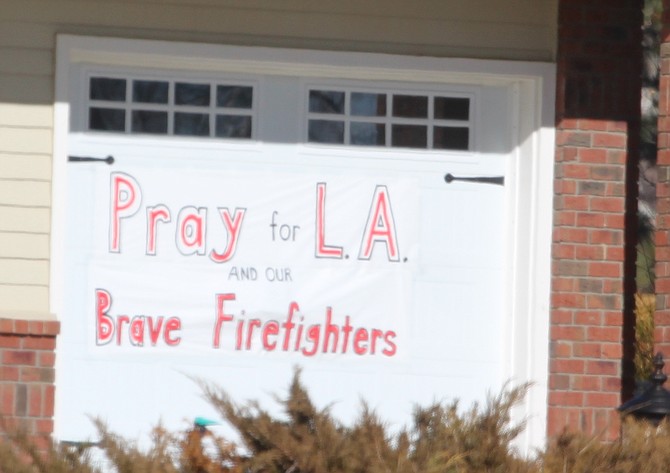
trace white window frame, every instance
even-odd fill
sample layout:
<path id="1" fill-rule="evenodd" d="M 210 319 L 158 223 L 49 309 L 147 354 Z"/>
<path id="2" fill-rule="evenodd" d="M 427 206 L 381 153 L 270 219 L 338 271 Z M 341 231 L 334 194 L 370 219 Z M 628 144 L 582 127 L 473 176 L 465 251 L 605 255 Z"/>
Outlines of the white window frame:
<path id="1" fill-rule="evenodd" d="M 505 373 L 512 382 L 534 381 L 534 386 L 514 417 L 527 420 L 527 427 L 517 443 L 523 452 L 544 444 L 546 434 L 549 330 L 550 258 L 552 225 L 555 64 L 544 63 L 398 56 L 382 54 L 264 48 L 59 35 L 57 39 L 56 92 L 54 132 L 50 307 L 57 317 L 63 305 L 64 283 L 62 278 L 65 214 L 67 146 L 72 103 L 69 87 L 73 66 L 85 64 L 94 68 L 138 68 L 183 71 L 185 76 L 195 71 L 207 74 L 226 73 L 228 77 L 238 74 L 241 78 L 261 74 L 299 76 L 312 85 L 325 80 L 380 81 L 444 84 L 460 87 L 471 86 L 504 86 L 511 90 L 514 113 L 510 118 L 513 134 L 513 156 L 505 185 L 511 190 L 508 205 L 515 220 L 506 252 L 511 261 L 509 278 L 511 289 L 506 309 L 508 333 L 503 334 L 508 359 L 503 361 Z"/>

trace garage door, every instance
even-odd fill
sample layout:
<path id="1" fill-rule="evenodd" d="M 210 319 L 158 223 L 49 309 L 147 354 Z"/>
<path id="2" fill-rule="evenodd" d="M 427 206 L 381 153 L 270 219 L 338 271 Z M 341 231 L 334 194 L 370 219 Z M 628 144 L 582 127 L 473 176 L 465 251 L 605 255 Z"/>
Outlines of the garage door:
<path id="1" fill-rule="evenodd" d="M 202 399 L 197 379 L 217 383 L 238 400 L 257 399 L 269 409 L 278 409 L 272 396 L 285 390 L 296 367 L 318 406 L 332 405 L 334 415 L 348 423 L 357 416 L 362 398 L 396 428 L 409 422 L 413 406 L 443 399 L 481 400 L 489 389 L 498 390 L 510 375 L 513 285 L 509 277 L 515 272 L 516 190 L 510 188 L 517 160 L 513 127 L 506 118 L 515 114 L 513 87 L 505 84 L 471 84 L 305 76 L 251 72 L 154 71 L 145 67 L 104 66 L 84 62 L 70 65 L 65 88 L 71 104 L 64 148 L 63 212 L 58 277 L 61 331 L 58 347 L 56 434 L 59 439 L 82 440 L 95 436 L 89 416 L 100 416 L 123 434 L 135 436 L 160 421 L 175 429 L 196 416 L 219 417 Z"/>

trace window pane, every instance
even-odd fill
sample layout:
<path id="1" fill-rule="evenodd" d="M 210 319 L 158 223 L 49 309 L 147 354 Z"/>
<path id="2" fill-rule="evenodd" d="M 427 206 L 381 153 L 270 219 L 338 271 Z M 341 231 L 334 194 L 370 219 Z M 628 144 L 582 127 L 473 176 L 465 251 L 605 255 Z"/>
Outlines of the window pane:
<path id="1" fill-rule="evenodd" d="M 161 103 L 166 104 L 168 101 L 168 95 L 169 83 L 160 81 L 137 81 L 133 81 L 133 101 L 143 103 Z"/>
<path id="2" fill-rule="evenodd" d="M 167 120 L 168 122 L 167 112 L 147 111 L 132 111 L 132 131 L 138 133 L 167 134 Z"/>
<path id="3" fill-rule="evenodd" d="M 89 109 L 89 129 L 94 130 L 99 130 L 121 132 L 125 132 L 125 110 L 121 109 L 97 108 L 93 107 Z"/>
<path id="4" fill-rule="evenodd" d="M 321 120 L 310 120 L 308 127 L 308 138 L 310 142 L 325 143 L 340 144 L 344 144 L 344 122 L 339 121 Z"/>
<path id="5" fill-rule="evenodd" d="M 342 114 L 344 113 L 345 93 L 343 92 L 327 91 L 311 90 L 309 94 L 309 111 L 316 113 L 327 113 Z"/>
<path id="6" fill-rule="evenodd" d="M 179 112 L 175 113 L 174 132 L 175 135 L 197 136 L 209 136 L 210 132 L 209 127 L 209 115 L 205 114 L 189 113 L 183 113 Z"/>
<path id="7" fill-rule="evenodd" d="M 385 146 L 385 125 L 383 124 L 358 122 L 352 122 L 350 126 L 351 139 L 350 142 L 354 145 L 360 145 Z"/>
<path id="8" fill-rule="evenodd" d="M 126 97 L 126 79 L 100 78 L 91 78 L 90 83 L 89 98 L 93 100 L 118 101 L 125 101 Z"/>
<path id="9" fill-rule="evenodd" d="M 216 115 L 216 136 L 223 138 L 251 138 L 252 130 L 252 122 L 251 117 L 247 116 L 227 115 Z"/>
<path id="10" fill-rule="evenodd" d="M 351 115 L 362 116 L 386 116 L 386 94 L 362 93 L 354 93 L 351 94 Z"/>
<path id="11" fill-rule="evenodd" d="M 397 117 L 418 118 L 427 118 L 428 114 L 428 96 L 393 95 L 393 116 Z"/>
<path id="12" fill-rule="evenodd" d="M 252 109 L 253 89 L 254 88 L 246 86 L 217 86 L 217 106 L 222 107 L 246 109 Z"/>
<path id="13" fill-rule="evenodd" d="M 175 84 L 175 105 L 208 106 L 210 103 L 210 85 L 206 84 L 180 83 Z"/>
<path id="14" fill-rule="evenodd" d="M 436 97 L 434 101 L 434 118 L 439 119 L 468 120 L 469 116 L 470 100 L 467 98 L 441 97 Z"/>
<path id="15" fill-rule="evenodd" d="M 469 150 L 469 129 L 466 127 L 434 127 L 434 148 L 439 149 L 465 150 Z"/>
<path id="16" fill-rule="evenodd" d="M 427 126 L 411 125 L 392 125 L 392 147 L 427 148 Z"/>

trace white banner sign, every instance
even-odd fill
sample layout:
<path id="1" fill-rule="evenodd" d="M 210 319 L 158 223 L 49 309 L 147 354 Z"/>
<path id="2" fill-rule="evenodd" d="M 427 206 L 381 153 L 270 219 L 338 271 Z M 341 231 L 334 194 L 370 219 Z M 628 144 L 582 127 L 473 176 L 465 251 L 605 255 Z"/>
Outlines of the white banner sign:
<path id="1" fill-rule="evenodd" d="M 160 421 L 177 429 L 185 417 L 214 416 L 194 378 L 218 383 L 236 400 L 254 399 L 271 407 L 273 392 L 281 395 L 295 367 L 300 367 L 311 396 L 319 406 L 333 405 L 333 415 L 347 423 L 356 418 L 362 398 L 396 428 L 409 421 L 414 404 L 425 404 L 448 395 L 472 401 L 503 379 L 505 220 L 505 189 L 500 186 L 443 183 L 443 167 L 465 175 L 495 175 L 501 161 L 454 157 L 451 162 L 414 162 L 405 152 L 371 156 L 359 150 L 341 150 L 329 157 L 293 146 L 263 145 L 257 148 L 157 147 L 116 142 L 72 149 L 74 155 L 101 155 L 111 148 L 118 160 L 113 165 L 73 164 L 69 170 L 64 306 L 58 356 L 57 437 L 78 440 L 95 435 L 88 415 L 104 417 L 123 434 L 133 436 Z"/>
<path id="2" fill-rule="evenodd" d="M 407 349 L 408 316 L 411 310 L 412 278 L 417 251 L 418 191 L 416 182 L 410 179 L 290 174 L 183 170 L 179 173 L 138 168 L 97 173 L 93 254 L 88 261 L 86 286 L 89 296 L 89 349 L 101 353 L 179 352 L 185 355 L 215 353 L 228 357 L 268 355 L 299 361 L 305 357 L 391 360 L 403 356 Z"/>

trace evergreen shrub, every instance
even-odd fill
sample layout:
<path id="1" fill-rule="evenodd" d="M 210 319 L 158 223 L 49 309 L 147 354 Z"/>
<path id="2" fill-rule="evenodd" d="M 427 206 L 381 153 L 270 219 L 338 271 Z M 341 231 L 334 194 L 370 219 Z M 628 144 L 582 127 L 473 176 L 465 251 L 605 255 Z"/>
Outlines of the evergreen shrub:
<path id="1" fill-rule="evenodd" d="M 666 424 L 656 427 L 629 419 L 623 421 L 623 434 L 617 442 L 608 442 L 576 432 L 566 432 L 548 441 L 547 446 L 529 457 L 518 454 L 512 442 L 523 429 L 523 425 L 511 423 L 511 410 L 524 396 L 529 386 L 506 387 L 501 393 L 467 409 L 461 409 L 457 401 L 415 408 L 412 422 L 405 430 L 391 434 L 382 419 L 364 404 L 354 425 L 346 426 L 332 417 L 329 408 L 319 409 L 313 404 L 296 371 L 286 398 L 277 398 L 285 413 L 281 416 L 273 416 L 255 402 L 237 404 L 218 386 L 202 383 L 205 396 L 239 435 L 239 446 L 200 427 L 173 434 L 160 426 L 154 429 L 150 448 L 140 449 L 136 444 L 113 433 L 101 421 L 95 421 L 99 437 L 94 447 L 85 444 L 76 446 L 54 444 L 44 451 L 23 432 L 7 430 L 0 443 L 0 473 L 97 473 L 111 471 L 122 473 L 476 473 L 640 473 L 670 471 L 670 430 Z M 104 453 L 105 465 L 100 464 L 100 455 L 90 455 L 95 450 Z M 214 448 L 202 448 L 205 437 Z"/>

